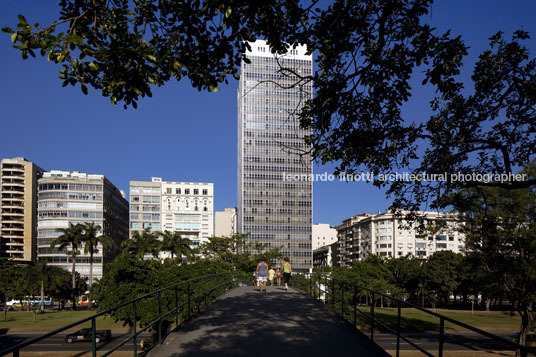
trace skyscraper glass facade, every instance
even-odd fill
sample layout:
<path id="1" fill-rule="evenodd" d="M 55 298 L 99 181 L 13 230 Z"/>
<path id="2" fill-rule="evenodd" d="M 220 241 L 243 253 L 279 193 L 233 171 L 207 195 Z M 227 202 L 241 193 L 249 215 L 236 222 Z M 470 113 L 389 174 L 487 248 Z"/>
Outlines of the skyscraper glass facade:
<path id="1" fill-rule="evenodd" d="M 312 165 L 309 146 L 302 140 L 309 132 L 300 128 L 297 116 L 305 101 L 312 97 L 312 82 L 300 81 L 300 77 L 312 75 L 312 55 L 306 55 L 306 46 L 298 46 L 283 56 L 274 56 L 265 42 L 260 40 L 250 44 L 252 49 L 245 54 L 251 63 L 242 62 L 240 83 L 238 93 L 238 227 L 240 233 L 250 233 L 248 239 L 264 244 L 268 248 L 281 247 L 282 253 L 290 258 L 295 270 L 306 270 L 312 267 L 312 181 L 305 179 L 296 179 L 297 175 L 303 178 L 312 176 Z"/>

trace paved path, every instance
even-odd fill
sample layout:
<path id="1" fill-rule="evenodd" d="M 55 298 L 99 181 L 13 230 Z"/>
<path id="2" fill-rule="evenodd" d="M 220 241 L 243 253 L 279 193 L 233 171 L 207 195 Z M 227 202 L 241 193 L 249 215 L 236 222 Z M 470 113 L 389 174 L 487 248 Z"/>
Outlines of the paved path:
<path id="1" fill-rule="evenodd" d="M 162 345 L 156 346 L 148 356 L 278 356 L 321 356 L 325 357 L 338 356 L 388 356 L 383 350 L 371 343 L 369 339 L 355 330 L 348 324 L 329 311 L 320 303 L 303 294 L 291 289 L 287 291 L 279 287 L 268 287 L 268 292 L 260 294 L 258 287 L 242 287 L 232 290 L 221 296 L 204 311 L 185 324 L 176 332 L 169 335 Z"/>

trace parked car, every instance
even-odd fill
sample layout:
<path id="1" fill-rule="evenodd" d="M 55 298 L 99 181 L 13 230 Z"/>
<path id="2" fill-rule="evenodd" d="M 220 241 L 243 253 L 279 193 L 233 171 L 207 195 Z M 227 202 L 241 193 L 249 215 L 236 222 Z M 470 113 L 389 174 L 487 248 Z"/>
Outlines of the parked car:
<path id="1" fill-rule="evenodd" d="M 84 328 L 74 333 L 68 334 L 65 337 L 66 342 L 71 343 L 78 341 L 92 341 L 92 333 L 91 328 Z M 97 343 L 111 339 L 112 333 L 111 335 L 111 330 L 96 330 L 96 334 L 95 341 Z"/>
<path id="2" fill-rule="evenodd" d="M 526 342 L 525 346 L 530 347 L 536 347 L 536 333 L 528 333 L 526 337 Z M 519 333 L 515 333 L 510 336 L 512 341 L 516 343 L 519 343 L 519 339 L 520 335 Z"/>

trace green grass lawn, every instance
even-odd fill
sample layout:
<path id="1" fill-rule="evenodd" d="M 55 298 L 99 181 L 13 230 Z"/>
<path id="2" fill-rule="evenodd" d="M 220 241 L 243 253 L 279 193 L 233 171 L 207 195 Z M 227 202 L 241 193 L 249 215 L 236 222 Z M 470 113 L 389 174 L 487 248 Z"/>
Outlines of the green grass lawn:
<path id="1" fill-rule="evenodd" d="M 492 311 L 475 311 L 472 317 L 471 311 L 459 310 L 436 309 L 435 312 L 442 315 L 483 330 L 491 332 L 515 332 L 519 331 L 520 325 L 520 319 L 518 315 L 511 316 L 508 312 Z M 401 326 L 403 330 L 408 332 L 437 331 L 439 330 L 440 319 L 434 316 L 413 308 L 403 308 L 401 314 Z M 390 327 L 395 329 L 397 321 L 397 308 L 382 308 L 375 307 L 375 316 Z M 468 330 L 445 320 L 445 328 L 446 332 L 471 332 Z M 369 307 L 360 309 L 364 312 L 369 312 Z"/>
<path id="2" fill-rule="evenodd" d="M 7 333 L 26 332 L 47 332 L 90 316 L 95 314 L 95 311 L 48 311 L 36 314 L 36 322 L 34 322 L 34 313 L 26 311 L 10 311 L 7 315 L 7 320 L 4 319 L 4 314 L 0 314 L 0 331 L 7 329 Z M 97 329 L 121 329 L 128 330 L 122 326 L 122 323 L 115 323 L 111 317 L 103 316 L 97 318 Z M 83 327 L 90 327 L 91 323 L 89 321 L 69 331 L 73 331 Z"/>

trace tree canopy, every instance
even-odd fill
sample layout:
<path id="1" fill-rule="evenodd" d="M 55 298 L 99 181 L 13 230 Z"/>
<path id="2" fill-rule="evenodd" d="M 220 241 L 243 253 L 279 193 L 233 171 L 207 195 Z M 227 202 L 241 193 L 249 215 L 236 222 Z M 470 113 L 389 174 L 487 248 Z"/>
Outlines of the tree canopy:
<path id="1" fill-rule="evenodd" d="M 104 1 L 59 0 L 60 14 L 55 22 L 46 26 L 32 24 L 21 14 L 15 28 L 4 28 L 23 57 L 40 55 L 61 65 L 60 77 L 64 85 L 79 85 L 85 94 L 91 86 L 115 103 L 136 107 L 140 97 L 151 96 L 151 86 L 159 86 L 173 79 L 180 81 L 187 78 L 196 89 L 214 91 L 231 77 L 238 78 L 240 65 L 249 42 L 259 38 L 266 39 L 275 56 L 287 53 L 294 44 L 303 44 L 315 55 L 316 69 L 312 76 L 302 77 L 290 68 L 281 68 L 281 73 L 292 73 L 297 80 L 296 87 L 311 81 L 316 95 L 297 113 L 304 127 L 313 133 L 307 138 L 314 158 L 322 163 L 335 162 L 337 173 L 359 173 L 366 170 L 377 174 L 404 170 L 415 173 L 448 174 L 444 181 L 423 179 L 391 181 L 374 180 L 375 186 L 388 186 L 388 193 L 394 196 L 394 207 L 416 209 L 424 202 L 431 202 L 431 207 L 445 207 L 448 193 L 470 186 L 498 186 L 509 189 L 534 185 L 535 180 L 472 179 L 466 180 L 453 179 L 450 174 L 463 173 L 510 174 L 534 158 L 536 145 L 536 64 L 524 44 L 530 34 L 519 30 L 507 41 L 501 32 L 490 34 L 490 48 L 481 54 L 475 66 L 471 83 L 462 83 L 458 77 L 468 50 L 462 38 L 434 29 L 425 15 L 429 13 L 432 0 L 375 0 L 367 1 L 335 0 L 323 9 L 317 8 L 317 0 L 309 3 L 292 0 L 272 0 L 257 2 L 243 0 L 193 1 L 129 0 Z M 413 93 L 416 80 L 437 94 L 431 105 L 433 115 L 429 118 L 405 118 L 402 109 Z"/>

